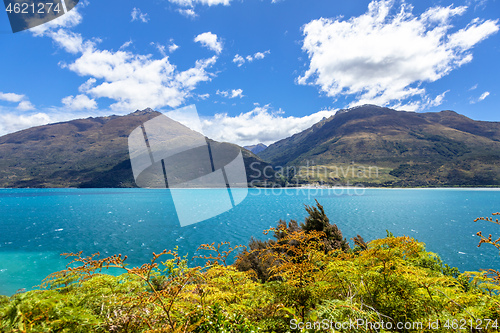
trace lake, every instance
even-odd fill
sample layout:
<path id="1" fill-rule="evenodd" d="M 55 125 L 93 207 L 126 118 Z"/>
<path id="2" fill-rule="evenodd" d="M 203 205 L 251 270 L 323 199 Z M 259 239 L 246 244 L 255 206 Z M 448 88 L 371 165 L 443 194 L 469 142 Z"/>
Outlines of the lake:
<path id="1" fill-rule="evenodd" d="M 438 253 L 445 263 L 457 267 L 462 271 L 489 268 L 500 269 L 500 255 L 493 246 L 485 245 L 478 249 L 479 238 L 474 234 L 478 231 L 500 237 L 500 226 L 485 221 L 473 222 L 476 217 L 487 216 L 500 210 L 500 190 L 490 189 L 289 189 L 250 189 L 247 198 L 233 209 L 201 223 L 180 227 L 171 193 L 189 198 L 199 196 L 217 197 L 223 189 L 186 189 L 164 190 L 132 189 L 0 189 L 0 295 L 10 295 L 22 288 L 31 289 L 50 273 L 64 268 L 67 262 L 60 253 L 83 251 L 86 256 L 96 252 L 107 255 L 120 253 L 129 257 L 128 262 L 135 266 L 150 260 L 151 253 L 178 247 L 180 253 L 191 257 L 200 244 L 227 241 L 233 245 L 242 244 L 246 245 L 251 237 L 267 239 L 262 230 L 275 226 L 280 219 L 302 221 L 307 214 L 303 204 L 314 205 L 316 199 L 323 205 L 330 221 L 337 224 L 347 239 L 360 234 L 366 241 L 386 236 L 386 228 L 396 236 L 407 235 L 426 243 L 429 251 Z M 192 210 L 201 209 L 193 204 Z"/>

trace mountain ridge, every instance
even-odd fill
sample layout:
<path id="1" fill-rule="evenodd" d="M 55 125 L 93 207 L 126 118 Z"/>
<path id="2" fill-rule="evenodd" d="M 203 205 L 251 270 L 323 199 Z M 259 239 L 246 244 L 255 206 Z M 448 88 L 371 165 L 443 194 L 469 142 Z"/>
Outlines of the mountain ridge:
<path id="1" fill-rule="evenodd" d="M 257 154 L 261 152 L 267 148 L 267 145 L 266 145 L 262 143 L 258 143 L 258 144 L 246 146 L 242 147 L 250 151 L 255 154 Z"/>
<path id="2" fill-rule="evenodd" d="M 124 116 L 91 117 L 29 128 L 0 137 L 0 187 L 19 188 L 76 187 L 91 188 L 107 187 L 111 188 L 118 187 L 131 188 L 136 186 L 132 171 L 128 149 L 128 135 L 136 128 L 145 122 L 163 114 L 148 108 L 143 110 L 139 110 Z M 238 149 L 242 151 L 249 180 L 259 182 L 259 177 L 253 177 L 249 165 L 255 161 L 254 169 L 264 168 L 269 165 L 255 155 L 238 146 L 227 143 L 220 143 L 210 140 L 211 144 L 222 145 L 231 150 Z M 195 132 L 181 124 L 171 120 L 177 124 L 175 128 L 179 131 L 178 135 L 189 135 Z"/>
<path id="3" fill-rule="evenodd" d="M 422 113 L 399 111 L 372 105 L 366 105 L 352 109 L 343 110 L 303 131 L 271 145 L 258 156 L 276 166 L 297 166 L 312 162 L 321 165 L 349 164 L 353 162 L 383 167 L 391 170 L 392 180 L 378 185 L 397 186 L 484 185 L 500 185 L 500 123 L 476 121 L 452 111 Z"/>

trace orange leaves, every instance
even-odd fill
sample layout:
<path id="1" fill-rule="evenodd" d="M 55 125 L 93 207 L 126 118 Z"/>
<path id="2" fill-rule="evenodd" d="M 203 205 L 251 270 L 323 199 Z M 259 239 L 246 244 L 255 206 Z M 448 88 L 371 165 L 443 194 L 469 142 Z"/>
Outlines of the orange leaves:
<path id="1" fill-rule="evenodd" d="M 208 263 L 211 264 L 219 263 L 226 267 L 227 267 L 227 261 L 232 253 L 240 248 L 246 249 L 246 246 L 240 245 L 235 246 L 230 248 L 230 242 L 222 242 L 216 245 L 215 247 L 215 243 L 207 244 L 203 244 L 198 247 L 197 251 L 199 250 L 214 251 L 218 256 L 214 256 L 211 252 L 209 255 L 202 255 L 196 256 L 193 258 L 198 258 L 208 260 Z M 228 250 L 221 250 L 222 247 L 228 245 Z"/>
<path id="2" fill-rule="evenodd" d="M 480 239 L 478 246 L 479 247 L 483 244 L 490 244 L 494 246 L 498 249 L 500 250 L 500 238 L 493 240 L 492 236 L 490 233 L 487 238 L 483 235 L 481 231 L 478 231 L 476 235 L 481 238 Z M 481 217 L 475 219 L 474 222 L 481 221 L 486 221 L 494 223 L 500 225 L 500 223 L 499 219 L 495 219 L 494 221 L 492 217 Z M 491 215 L 500 215 L 500 212 L 496 212 L 498 213 L 494 213 Z"/>

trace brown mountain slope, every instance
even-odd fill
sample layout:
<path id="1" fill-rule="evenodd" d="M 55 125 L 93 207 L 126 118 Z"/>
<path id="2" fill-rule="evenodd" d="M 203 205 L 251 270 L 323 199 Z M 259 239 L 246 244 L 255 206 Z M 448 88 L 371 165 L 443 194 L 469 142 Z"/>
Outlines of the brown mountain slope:
<path id="1" fill-rule="evenodd" d="M 370 105 L 344 110 L 300 133 L 269 146 L 259 156 L 276 166 L 332 165 L 356 163 L 390 169 L 392 178 L 386 185 L 416 186 L 425 185 L 489 185 L 500 184 L 500 123 L 475 121 L 451 111 L 444 111 L 437 113 L 420 113 L 397 111 Z"/>
<path id="2" fill-rule="evenodd" d="M 137 126 L 161 114 L 150 109 L 146 109 L 123 116 L 116 116 L 82 119 L 36 127 L 10 134 L 0 137 L 0 187 L 130 187 L 136 187 L 132 172 L 128 149 L 128 136 Z M 264 167 L 268 165 L 250 152 L 243 150 L 243 154 L 246 166 L 253 162 L 260 162 L 255 164 L 254 168 Z M 172 120 L 172 126 L 179 137 L 194 135 L 195 132 Z M 228 143 L 217 143 L 230 147 Z M 231 145 L 236 150 L 240 147 Z M 248 178 L 253 175 L 248 171 Z"/>

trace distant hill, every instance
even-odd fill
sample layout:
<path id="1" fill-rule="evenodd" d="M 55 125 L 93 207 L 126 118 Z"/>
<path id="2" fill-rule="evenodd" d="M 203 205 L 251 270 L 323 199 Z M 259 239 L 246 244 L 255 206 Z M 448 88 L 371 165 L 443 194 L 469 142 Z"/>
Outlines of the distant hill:
<path id="1" fill-rule="evenodd" d="M 271 145 L 258 155 L 275 166 L 303 166 L 301 182 L 321 181 L 331 183 L 356 178 L 351 172 L 355 167 L 357 172 L 366 166 L 377 166 L 383 173 L 374 178 L 357 180 L 368 184 L 394 186 L 489 185 L 500 185 L 500 123 L 496 122 L 475 121 L 452 111 L 444 111 L 433 113 L 421 113 L 398 111 L 371 105 L 367 105 L 347 110 L 343 110 L 303 131 Z M 321 176 L 310 176 L 311 172 L 323 168 L 335 171 Z M 347 175 L 338 174 L 338 169 L 348 170 Z"/>
<path id="2" fill-rule="evenodd" d="M 260 143 L 259 144 L 247 146 L 244 146 L 244 148 L 254 153 L 254 154 L 258 154 L 267 148 L 266 144 Z"/>
<path id="3" fill-rule="evenodd" d="M 121 187 L 136 187 L 132 172 L 128 148 L 128 136 L 137 127 L 143 123 L 162 114 L 151 109 L 147 109 L 124 116 L 115 116 L 81 119 L 31 128 L 0 137 L 0 187 L 16 188 L 79 187 L 108 188 Z M 252 153 L 243 149 L 243 155 L 249 181 L 262 178 L 258 171 L 269 165 Z M 171 120 L 176 136 L 180 138 L 199 134 L 176 122 Z M 226 143 L 220 143 L 210 140 L 211 144 L 218 146 L 223 145 L 229 149 L 241 149 L 237 145 Z"/>

